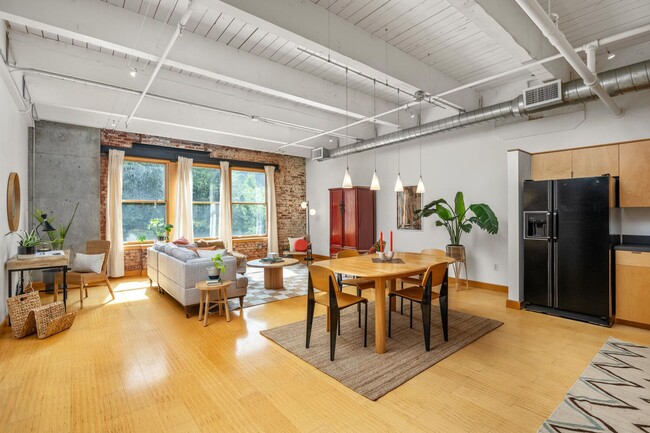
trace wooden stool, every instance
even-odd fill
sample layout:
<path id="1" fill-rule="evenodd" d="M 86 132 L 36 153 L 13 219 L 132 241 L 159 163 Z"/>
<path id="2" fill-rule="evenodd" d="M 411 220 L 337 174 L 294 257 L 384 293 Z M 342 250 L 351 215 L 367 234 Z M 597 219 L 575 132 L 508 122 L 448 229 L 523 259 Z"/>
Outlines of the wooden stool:
<path id="1" fill-rule="evenodd" d="M 230 320 L 227 295 L 227 288 L 231 285 L 232 281 L 222 281 L 218 283 L 208 284 L 211 280 L 197 283 L 196 287 L 200 292 L 199 320 L 204 320 L 204 326 L 207 326 L 208 322 L 208 315 L 210 310 L 215 307 L 218 307 L 220 317 L 222 314 L 222 307 L 225 308 L 225 313 L 228 323 Z M 216 291 L 216 299 L 211 307 L 210 294 L 211 291 Z"/>

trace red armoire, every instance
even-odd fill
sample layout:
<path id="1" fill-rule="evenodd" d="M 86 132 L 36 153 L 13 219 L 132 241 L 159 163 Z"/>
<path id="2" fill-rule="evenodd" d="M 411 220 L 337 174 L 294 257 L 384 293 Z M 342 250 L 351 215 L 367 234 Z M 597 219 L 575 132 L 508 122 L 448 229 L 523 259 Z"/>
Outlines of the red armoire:
<path id="1" fill-rule="evenodd" d="M 375 192 L 366 187 L 354 187 L 352 188 L 330 188 L 330 254 L 335 254 L 342 249 L 369 250 L 376 240 L 375 231 Z"/>

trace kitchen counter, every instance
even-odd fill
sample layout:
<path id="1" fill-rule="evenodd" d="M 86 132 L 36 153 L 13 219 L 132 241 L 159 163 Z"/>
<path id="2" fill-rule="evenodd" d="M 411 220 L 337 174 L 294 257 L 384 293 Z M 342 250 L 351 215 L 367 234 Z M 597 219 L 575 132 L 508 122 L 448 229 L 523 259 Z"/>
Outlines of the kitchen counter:
<path id="1" fill-rule="evenodd" d="M 623 235 L 622 238 L 623 238 L 621 243 L 613 247 L 614 250 L 628 251 L 641 252 L 650 252 L 650 236 L 632 235 Z"/>

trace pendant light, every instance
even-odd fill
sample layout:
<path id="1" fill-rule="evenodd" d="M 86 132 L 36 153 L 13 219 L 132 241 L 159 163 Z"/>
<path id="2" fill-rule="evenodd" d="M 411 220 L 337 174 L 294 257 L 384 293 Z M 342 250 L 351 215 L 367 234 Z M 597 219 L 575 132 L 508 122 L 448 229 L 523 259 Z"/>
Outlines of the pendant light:
<path id="1" fill-rule="evenodd" d="M 350 156 L 346 155 L 346 169 L 342 185 L 342 188 L 349 189 L 353 187 L 349 170 L 348 161 L 349 163 L 349 157 Z M 348 122 L 349 124 L 348 117 L 348 68 L 346 67 L 345 83 L 345 87 L 346 93 L 345 91 L 346 103 L 346 137 L 349 137 L 348 130 Z"/>
<path id="2" fill-rule="evenodd" d="M 394 189 L 395 192 L 403 192 L 404 189 L 400 174 L 400 146 L 398 143 L 397 148 L 397 157 L 398 173 Z M 398 87 L 397 94 L 397 107 L 400 107 L 400 91 Z M 400 110 L 398 108 L 397 115 L 397 127 L 399 131 L 400 125 L 399 114 Z"/>
<path id="3" fill-rule="evenodd" d="M 374 156 L 374 171 L 371 183 L 370 190 L 377 191 L 381 189 L 376 171 L 376 160 L 377 162 L 376 148 L 373 152 Z M 376 100 L 375 91 L 376 81 L 377 80 L 373 79 L 373 129 L 375 129 L 374 123 L 375 119 L 376 112 L 375 107 L 376 109 Z"/>
<path id="4" fill-rule="evenodd" d="M 416 193 L 421 194 L 425 193 L 425 187 L 422 178 L 422 145 L 421 141 L 423 140 L 419 136 L 419 181 L 416 189 Z M 422 122 L 422 99 L 419 102 L 419 109 L 418 126 L 420 126 Z"/>

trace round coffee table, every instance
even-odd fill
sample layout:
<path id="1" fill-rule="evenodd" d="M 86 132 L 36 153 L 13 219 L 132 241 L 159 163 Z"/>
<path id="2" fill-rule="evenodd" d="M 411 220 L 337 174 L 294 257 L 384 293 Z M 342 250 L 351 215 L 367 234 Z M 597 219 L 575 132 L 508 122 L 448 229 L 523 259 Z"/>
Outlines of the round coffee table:
<path id="1" fill-rule="evenodd" d="M 283 258 L 281 262 L 264 262 L 260 260 L 254 260 L 247 262 L 247 265 L 251 267 L 264 269 L 264 285 L 265 289 L 271 289 L 275 290 L 283 288 L 283 268 L 286 266 L 290 266 L 299 263 L 298 259 L 288 258 Z"/>

